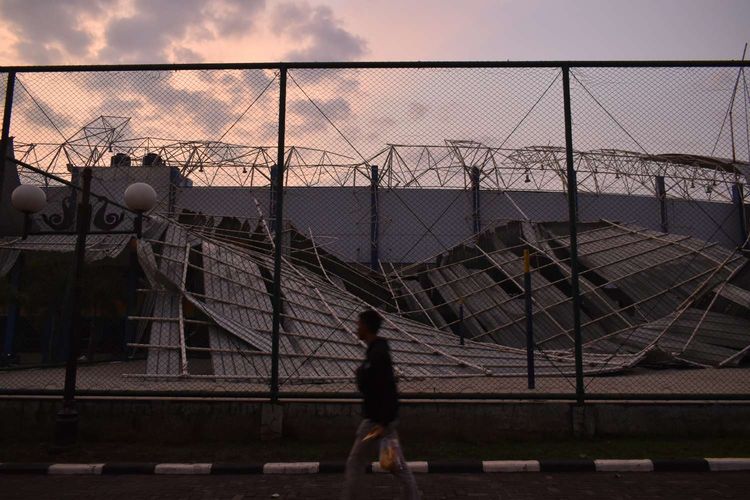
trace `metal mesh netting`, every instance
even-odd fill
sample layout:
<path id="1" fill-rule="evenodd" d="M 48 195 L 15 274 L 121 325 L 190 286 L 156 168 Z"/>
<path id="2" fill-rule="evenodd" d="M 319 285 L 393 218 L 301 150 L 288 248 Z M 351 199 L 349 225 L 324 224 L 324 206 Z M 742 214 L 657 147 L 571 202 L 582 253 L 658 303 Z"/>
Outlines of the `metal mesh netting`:
<path id="1" fill-rule="evenodd" d="M 737 204 L 746 182 L 741 166 L 748 163 L 747 97 L 741 68 L 572 68 L 571 73 L 571 99 L 574 122 L 574 148 L 580 150 L 617 151 L 601 176 L 594 158 L 581 158 L 577 174 L 579 187 L 597 175 L 600 183 L 611 183 L 627 194 L 610 200 L 579 196 L 579 222 L 604 221 L 606 225 L 595 237 L 581 236 L 578 249 L 582 269 L 581 282 L 585 310 L 587 298 L 598 294 L 609 303 L 600 323 L 609 332 L 605 340 L 584 342 L 584 349 L 620 353 L 648 351 L 652 360 L 636 370 L 642 378 L 639 392 L 659 391 L 665 380 L 675 379 L 673 390 L 678 393 L 735 391 L 740 386 L 745 369 L 726 368 L 740 364 L 747 342 L 749 302 L 740 285 L 746 272 L 746 259 L 741 250 L 747 237 L 742 206 Z M 603 390 L 600 381 L 595 376 L 585 381 L 588 391 Z M 691 383 L 679 384 L 678 374 L 690 378 Z M 702 367 L 687 371 L 677 371 L 683 367 Z M 617 316 L 618 325 L 608 325 Z"/>
<path id="2" fill-rule="evenodd" d="M 639 396 L 734 395 L 746 392 L 745 356 L 750 345 L 750 288 L 746 252 L 746 175 L 749 171 L 748 94 L 743 65 L 716 67 L 574 67 L 501 65 L 367 67 L 354 64 L 320 68 L 312 64 L 222 69 L 50 72 L 16 72 L 10 132 L 14 159 L 4 163 L 2 261 L 5 317 L 0 385 L 5 391 L 61 391 L 70 329 L 68 294 L 78 198 L 83 168 L 93 169 L 93 197 L 80 336 L 78 390 L 103 393 L 268 394 L 277 357 L 280 394 L 345 395 L 354 392 L 353 373 L 366 348 L 356 335 L 357 313 L 370 306 L 380 310 L 403 392 L 410 395 L 576 396 L 576 374 L 584 378 L 577 395 Z M 145 181 L 158 192 L 158 205 L 146 215 L 142 237 L 135 239 L 132 215 L 122 205 L 126 186 Z M 20 239 L 23 217 L 10 206 L 10 192 L 20 183 L 41 186 L 48 198 L 44 210 L 32 216 L 28 238 Z M 564 74 L 569 75 L 572 150 L 566 150 Z M 281 251 L 279 294 L 274 284 L 276 244 Z M 284 122 L 279 121 L 280 82 L 285 81 Z M 278 356 L 272 343 L 275 325 L 279 330 Z M 576 205 L 574 225 L 569 219 L 570 197 Z M 571 168 L 575 174 L 575 189 L 567 189 Z M 533 359 L 535 378 L 530 390 L 529 365 Z M 280 175 L 283 194 L 273 188 Z"/>

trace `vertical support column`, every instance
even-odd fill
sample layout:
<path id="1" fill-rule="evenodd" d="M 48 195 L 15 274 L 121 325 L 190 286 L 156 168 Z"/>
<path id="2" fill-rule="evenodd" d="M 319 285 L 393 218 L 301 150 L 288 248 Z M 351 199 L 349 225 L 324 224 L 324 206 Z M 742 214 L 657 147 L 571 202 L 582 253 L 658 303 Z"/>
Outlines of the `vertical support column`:
<path id="1" fill-rule="evenodd" d="M 663 233 L 668 233 L 668 218 L 666 200 L 666 193 L 665 180 L 663 176 L 655 176 L 656 194 L 659 205 L 660 221 L 660 228 Z"/>
<path id="2" fill-rule="evenodd" d="M 8 308 L 5 327 L 5 334 L 3 346 L 2 357 L 0 360 L 0 366 L 9 365 L 12 361 L 14 356 L 13 351 L 14 341 L 19 313 L 20 305 L 17 297 L 12 297 L 8 304 Z M 10 275 L 10 284 L 12 292 L 17 295 L 20 289 L 20 285 L 24 258 L 24 254 L 20 253 L 15 263 Z"/>
<path id="3" fill-rule="evenodd" d="M 4 182 L 6 170 L 6 159 L 8 155 L 8 150 L 10 142 L 10 127 L 11 121 L 16 73 L 12 71 L 8 73 L 2 125 L 2 134 L 0 140 L 0 149 L 2 156 L 0 159 L 0 203 L 2 203 L 2 199 L 4 187 Z"/>
<path id="4" fill-rule="evenodd" d="M 570 89 L 570 69 L 567 65 L 562 67 L 565 129 L 568 202 L 571 279 L 571 289 L 573 309 L 573 323 L 575 350 L 576 398 L 578 404 L 584 404 L 584 388 L 582 354 L 581 317 L 581 307 L 578 262 L 577 223 L 577 184 L 573 153 L 572 120 Z"/>
<path id="5" fill-rule="evenodd" d="M 379 173 L 377 165 L 371 165 L 370 204 L 370 268 L 374 270 L 379 270 Z"/>
<path id="6" fill-rule="evenodd" d="M 477 236 L 481 231 L 480 195 L 480 171 L 479 167 L 473 166 L 471 169 L 470 179 L 471 177 L 472 203 L 472 220 L 473 234 Z"/>
<path id="7" fill-rule="evenodd" d="M 464 301 L 462 296 L 459 300 L 459 311 L 458 328 L 458 332 L 460 340 L 460 345 L 465 345 L 464 324 Z"/>
<path id="8" fill-rule="evenodd" d="M 169 167 L 169 177 L 168 200 L 168 213 L 170 217 L 175 217 L 176 219 L 177 214 L 175 214 L 176 206 L 176 202 L 178 183 L 180 176 L 178 169 L 175 167 Z"/>
<path id="9" fill-rule="evenodd" d="M 286 101 L 287 67 L 283 65 L 279 69 L 280 80 L 278 138 L 278 153 L 275 177 L 272 173 L 275 198 L 274 203 L 275 207 L 274 220 L 275 234 L 273 291 L 272 300 L 273 311 L 272 320 L 272 349 L 270 391 L 271 403 L 277 403 L 279 396 L 279 345 L 281 302 L 281 274 L 283 231 L 283 186 L 285 157 L 285 121 Z"/>
<path id="10" fill-rule="evenodd" d="M 739 183 L 735 183 L 732 187 L 732 199 L 738 213 L 739 227 L 739 244 L 741 248 L 745 248 L 745 241 L 747 240 L 748 234 L 747 222 L 745 209 L 744 198 L 743 185 Z"/>
<path id="11" fill-rule="evenodd" d="M 73 186 L 82 186 L 81 177 L 81 172 L 79 168 L 75 168 L 71 170 L 71 183 L 72 185 L 68 187 L 70 193 L 69 198 L 71 201 L 71 203 L 77 207 L 80 202 L 79 193 L 78 189 Z M 79 214 L 77 208 L 73 213 L 73 217 L 72 226 L 77 229 Z"/>
<path id="12" fill-rule="evenodd" d="M 83 287 L 82 278 L 85 256 L 86 237 L 89 230 L 91 214 L 90 194 L 92 175 L 92 169 L 88 167 L 82 170 L 82 190 L 77 212 L 77 236 L 76 240 L 73 273 L 72 296 L 70 302 L 70 312 L 72 316 L 68 333 L 68 349 L 65 376 L 63 407 L 57 415 L 56 426 L 56 442 L 61 445 L 69 445 L 75 442 L 78 425 L 78 415 L 75 405 L 75 393 L 77 370 L 77 363 L 80 339 L 81 319 L 81 300 Z"/>
<path id="13" fill-rule="evenodd" d="M 277 196 L 276 187 L 279 175 L 278 174 L 278 165 L 283 165 L 283 155 L 280 156 L 281 161 L 276 165 L 272 165 L 270 168 L 270 185 L 269 208 L 269 223 L 272 227 L 276 218 L 277 204 Z"/>
<path id="14" fill-rule="evenodd" d="M 128 255 L 129 261 L 127 275 L 126 308 L 126 313 L 124 333 L 121 358 L 126 360 L 128 356 L 128 344 L 135 341 L 136 322 L 129 318 L 135 315 L 137 304 L 137 277 L 136 270 L 138 269 L 137 250 L 137 240 L 132 238 L 129 244 Z M 140 229 L 136 231 L 140 239 Z"/>
<path id="15" fill-rule="evenodd" d="M 524 291 L 526 323 L 526 340 L 527 362 L 527 373 L 528 389 L 535 389 L 535 371 L 534 348 L 533 323 L 532 292 L 532 286 L 530 268 L 530 255 L 528 249 L 524 249 Z"/>
<path id="16" fill-rule="evenodd" d="M 24 213 L 23 219 L 22 232 L 22 240 L 26 240 L 31 230 L 31 214 L 27 213 Z"/>

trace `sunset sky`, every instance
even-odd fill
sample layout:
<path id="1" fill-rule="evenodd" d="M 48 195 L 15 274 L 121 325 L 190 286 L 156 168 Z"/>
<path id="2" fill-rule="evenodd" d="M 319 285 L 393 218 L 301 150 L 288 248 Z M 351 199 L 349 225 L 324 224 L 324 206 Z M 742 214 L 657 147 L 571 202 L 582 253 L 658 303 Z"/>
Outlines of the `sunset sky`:
<path id="1" fill-rule="evenodd" d="M 0 65 L 68 64 L 392 60 L 738 59 L 749 36 L 750 0 L 591 0 L 461 1 L 295 0 L 289 1 L 211 0 L 0 0 Z M 471 140 L 500 149 L 564 144 L 560 68 L 478 69 L 293 70 L 288 73 L 286 144 L 330 151 L 357 161 L 378 156 L 390 144 L 444 144 L 446 140 Z M 79 134 L 82 126 L 102 115 L 132 118 L 122 138 L 160 137 L 170 141 L 220 141 L 247 146 L 274 146 L 277 132 L 278 78 L 274 69 L 238 71 L 179 71 L 108 73 L 18 73 L 11 128 L 17 146 L 42 166 L 64 169 L 69 159 L 56 153 L 58 145 Z M 742 158 L 750 158 L 750 131 L 747 119 L 750 97 L 743 77 L 738 99 L 731 99 L 738 74 L 737 68 L 630 68 L 596 69 L 580 67 L 570 71 L 575 149 L 587 150 L 602 148 L 647 152 L 680 152 L 731 157 L 731 143 L 726 119 L 729 102 L 734 102 L 737 149 Z M 125 141 L 112 149 L 136 154 Z M 418 152 L 405 162 L 421 162 Z"/>
<path id="2" fill-rule="evenodd" d="M 426 60 L 673 59 L 738 58 L 748 37 L 749 2 L 745 0 L 465 0 L 286 0 L 1 0 L 0 5 L 0 64 L 166 62 L 175 63 L 204 61 L 221 62 L 297 60 Z"/>

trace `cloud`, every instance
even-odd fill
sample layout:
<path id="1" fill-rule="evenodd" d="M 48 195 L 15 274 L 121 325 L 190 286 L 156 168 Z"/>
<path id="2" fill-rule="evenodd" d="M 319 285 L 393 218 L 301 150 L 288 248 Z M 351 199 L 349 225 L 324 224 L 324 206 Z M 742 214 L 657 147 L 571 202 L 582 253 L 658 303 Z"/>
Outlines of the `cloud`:
<path id="1" fill-rule="evenodd" d="M 332 61 L 357 59 L 368 52 L 367 42 L 361 37 L 348 31 L 341 26 L 341 21 L 335 17 L 331 8 L 327 6 L 312 6 L 308 3 L 303 1 L 279 3 L 271 12 L 271 28 L 276 32 L 286 36 L 297 42 L 304 44 L 303 48 L 291 50 L 286 54 L 285 58 L 293 61 Z"/>
<path id="2" fill-rule="evenodd" d="M 80 82 L 83 86 L 83 91 L 99 96 L 103 103 L 101 111 L 120 116 L 131 116 L 134 120 L 133 127 L 141 132 L 162 137 L 178 132 L 200 138 L 214 138 L 236 118 L 236 111 L 221 94 L 222 89 L 219 85 L 196 84 L 194 80 L 195 72 L 144 72 L 138 71 L 85 75 Z"/>
<path id="3" fill-rule="evenodd" d="M 407 115 L 410 120 L 420 120 L 426 116 L 429 110 L 429 107 L 423 103 L 415 101 L 413 101 L 408 104 L 407 111 Z"/>
<path id="4" fill-rule="evenodd" d="M 1 0 L 0 5 L 0 15 L 7 20 L 6 27 L 18 38 L 12 47 L 22 60 L 38 64 L 59 63 L 63 62 L 68 58 L 80 59 L 86 57 L 90 52 L 94 39 L 92 34 L 81 28 L 81 19 L 87 16 L 92 17 L 100 15 L 104 7 L 102 2 L 97 0 L 77 0 L 55 1 L 29 0 Z"/>
<path id="5" fill-rule="evenodd" d="M 368 125 L 365 130 L 364 139 L 371 143 L 382 143 L 384 135 L 388 135 L 394 128 L 398 126 L 399 122 L 397 119 L 391 116 L 377 116 L 379 117 L 374 117 L 368 120 Z M 361 130 L 357 129 L 356 132 L 361 135 Z"/>
<path id="6" fill-rule="evenodd" d="M 346 30 L 331 8 L 298 0 L 266 7 L 265 0 L 0 0 L 0 22 L 8 35 L 11 64 L 201 62 L 217 47 L 232 50 L 248 44 L 255 47 L 274 46 L 268 58 L 348 60 L 362 56 L 368 49 L 364 39 Z M 235 70 L 229 71 L 101 72 L 42 75 L 27 82 L 29 89 L 42 105 L 44 112 L 27 99 L 21 98 L 17 110 L 25 141 L 38 142 L 35 127 L 52 142 L 60 139 L 44 113 L 67 133 L 101 114 L 132 117 L 132 132 L 137 136 L 216 139 L 232 128 L 224 140 L 232 142 L 274 143 L 277 129 L 278 83 L 272 70 Z M 361 91 L 357 73 L 332 70 L 295 70 L 294 76 L 339 127 L 350 135 L 352 109 L 348 100 Z M 320 131 L 329 142 L 329 124 L 305 98 L 294 103 L 296 91 L 290 81 L 289 112 L 293 130 L 314 135 Z M 248 107 L 263 92 L 262 96 L 248 111 Z M 318 139 L 299 136 L 300 141 Z"/>
<path id="7" fill-rule="evenodd" d="M 0 0 L 0 16 L 5 20 L 4 25 L 16 38 L 12 48 L 18 59 L 25 63 L 38 64 L 77 62 L 125 63 L 146 62 L 197 62 L 204 59 L 189 47 L 207 41 L 244 36 L 253 31 L 258 16 L 265 10 L 265 0 L 130 0 L 5 0 Z"/>
<path id="8" fill-rule="evenodd" d="M 109 95 L 104 98 L 101 107 L 101 115 L 128 117 L 137 117 L 144 107 L 144 103 L 139 99 L 132 97 L 122 97 L 118 95 Z"/>
<path id="9" fill-rule="evenodd" d="M 186 47 L 175 47 L 172 51 L 173 56 L 172 60 L 175 62 L 184 63 L 197 63 L 203 61 L 203 57 L 199 54 L 191 49 Z"/>
<path id="10" fill-rule="evenodd" d="M 276 71 L 255 69 L 253 70 L 211 70 L 201 71 L 197 73 L 198 77 L 203 84 L 208 85 L 214 88 L 219 88 L 223 89 L 233 96 L 234 99 L 245 100 L 253 100 L 263 92 L 266 92 L 262 97 L 267 98 L 272 94 L 277 93 L 278 81 L 276 77 Z M 275 79 L 275 83 L 271 82 Z"/>
<path id="11" fill-rule="evenodd" d="M 12 135 L 23 136 L 33 133 L 37 142 L 41 138 L 60 141 L 63 136 L 67 136 L 74 125 L 71 118 L 56 110 L 37 95 L 30 94 L 18 75 L 17 78 L 17 87 L 14 95 L 13 110 L 14 115 Z"/>
<path id="12" fill-rule="evenodd" d="M 99 55 L 100 60 L 108 62 L 141 62 L 170 59 L 178 59 L 182 63 L 184 58 L 194 62 L 202 59 L 196 52 L 186 47 L 186 44 L 196 44 L 204 41 L 247 34 L 254 27 L 255 18 L 264 10 L 265 0 L 135 0 L 132 16 L 114 18 L 108 25 L 105 31 L 106 46 Z"/>
<path id="13" fill-rule="evenodd" d="M 267 8 L 265 0 L 0 0 L 0 24 L 8 35 L 10 63 L 36 64 L 107 63 L 199 62 L 219 55 L 222 60 L 247 52 L 248 46 L 260 52 L 255 57 L 295 60 L 350 60 L 360 58 L 368 52 L 367 42 L 360 36 L 348 30 L 330 7 L 301 0 L 281 2 Z"/>
<path id="14" fill-rule="evenodd" d="M 326 117 L 339 127 L 343 124 L 341 123 L 351 117 L 352 113 L 351 107 L 347 100 L 341 97 L 327 99 L 317 99 L 315 103 L 325 115 L 325 116 L 309 101 L 305 99 L 291 100 L 287 105 L 287 110 L 290 120 L 287 124 L 287 129 L 293 137 L 298 133 L 301 139 L 303 135 L 325 130 L 328 126 L 328 121 Z"/>

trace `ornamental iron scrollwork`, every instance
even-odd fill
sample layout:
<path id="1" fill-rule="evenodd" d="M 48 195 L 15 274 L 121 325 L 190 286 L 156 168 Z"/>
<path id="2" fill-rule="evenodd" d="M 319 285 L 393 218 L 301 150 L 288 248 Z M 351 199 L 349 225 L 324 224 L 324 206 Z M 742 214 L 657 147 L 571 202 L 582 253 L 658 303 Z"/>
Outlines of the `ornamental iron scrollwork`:
<path id="1" fill-rule="evenodd" d="M 61 200 L 62 213 L 54 213 L 50 215 L 42 214 L 41 217 L 45 224 L 55 231 L 70 231 L 74 226 L 77 197 L 77 193 L 75 189 L 71 189 L 71 193 Z"/>
<path id="2" fill-rule="evenodd" d="M 101 205 L 94 215 L 93 226 L 103 231 L 111 231 L 121 224 L 125 217 L 123 210 L 119 213 L 107 213 L 107 209 L 109 205 L 107 198 L 97 200 L 101 203 Z"/>
<path id="3" fill-rule="evenodd" d="M 72 231 L 75 226 L 77 198 L 77 191 L 72 189 L 70 194 L 61 200 L 61 212 L 48 215 L 43 213 L 41 217 L 44 223 L 53 231 L 65 232 Z M 105 198 L 93 198 L 93 203 L 95 211 L 93 221 L 93 226 L 98 230 L 105 232 L 114 230 L 122 223 L 125 218 L 125 211 L 107 213 L 110 205 L 109 201 Z"/>

